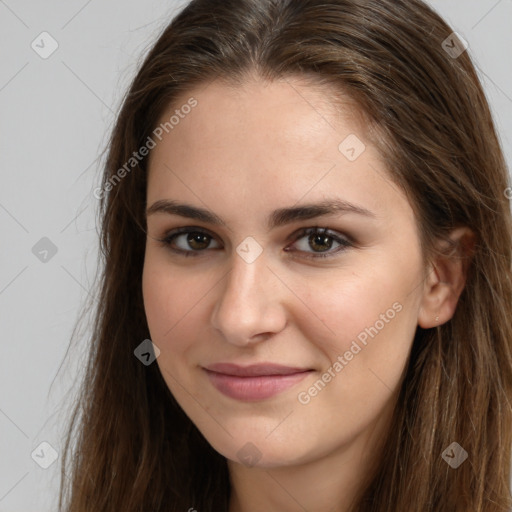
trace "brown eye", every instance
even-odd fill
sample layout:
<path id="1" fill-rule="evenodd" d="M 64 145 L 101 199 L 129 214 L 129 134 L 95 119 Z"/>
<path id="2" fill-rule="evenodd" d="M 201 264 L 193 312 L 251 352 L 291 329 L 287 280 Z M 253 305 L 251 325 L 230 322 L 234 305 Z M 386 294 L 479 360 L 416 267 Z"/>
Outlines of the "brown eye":
<path id="1" fill-rule="evenodd" d="M 300 247 L 291 249 L 288 247 L 284 249 L 285 251 L 303 253 L 305 258 L 324 258 L 333 256 L 353 246 L 351 241 L 337 233 L 324 228 L 313 227 L 302 230 L 295 238 L 294 245 Z M 212 241 L 218 244 L 217 240 L 207 232 L 200 228 L 184 227 L 172 231 L 165 237 L 159 240 L 162 244 L 177 254 L 185 256 L 199 256 L 203 254 L 207 254 L 207 249 L 219 249 L 220 246 L 211 247 Z M 332 251 L 333 244 L 337 244 Z"/>
<path id="2" fill-rule="evenodd" d="M 308 242 L 312 248 L 317 249 L 321 252 L 328 250 L 332 247 L 333 243 L 333 238 L 329 236 L 322 234 L 310 234 L 308 240 Z"/>
<path id="3" fill-rule="evenodd" d="M 330 231 L 326 228 L 321 228 L 316 227 L 303 230 L 296 236 L 294 244 L 299 246 L 299 249 L 286 249 L 291 252 L 300 252 L 305 253 L 305 258 L 322 258 L 334 256 L 336 254 L 344 251 L 348 248 L 353 246 L 352 242 L 335 232 Z M 334 244 L 338 244 L 338 247 L 330 251 Z"/>
<path id="4" fill-rule="evenodd" d="M 195 250 L 199 250 L 206 249 L 210 242 L 210 238 L 206 235 L 202 233 L 195 232 L 191 232 L 186 238 L 186 242 L 191 248 Z"/>
<path id="5" fill-rule="evenodd" d="M 202 230 L 189 228 L 179 228 L 169 233 L 167 236 L 159 240 L 163 245 L 168 247 L 174 252 L 188 256 L 196 256 L 208 249 L 211 242 L 216 240 L 212 236 Z"/>

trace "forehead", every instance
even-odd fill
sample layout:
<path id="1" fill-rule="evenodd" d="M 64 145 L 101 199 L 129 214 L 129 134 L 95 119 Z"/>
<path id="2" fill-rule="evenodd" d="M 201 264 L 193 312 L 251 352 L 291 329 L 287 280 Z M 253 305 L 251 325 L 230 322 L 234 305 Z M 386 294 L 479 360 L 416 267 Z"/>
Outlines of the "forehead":
<path id="1" fill-rule="evenodd" d="M 170 196 L 217 202 L 223 197 L 235 206 L 243 206 L 244 211 L 262 209 L 271 202 L 275 207 L 293 204 L 304 198 L 307 202 L 339 196 L 352 202 L 364 203 L 367 208 L 382 211 L 393 205 L 398 207 L 396 188 L 389 188 L 389 178 L 377 150 L 366 137 L 366 128 L 350 101 L 344 107 L 328 87 L 313 86 L 292 78 L 274 82 L 250 81 L 238 87 L 217 81 L 195 88 L 180 97 L 161 116 L 159 122 L 164 123 L 192 98 L 198 103 L 193 109 L 184 109 L 177 124 L 166 132 L 151 153 L 148 188 L 148 202 Z"/>
<path id="2" fill-rule="evenodd" d="M 245 82 L 236 83 L 218 79 L 197 86 L 176 98 L 173 102 L 160 116 L 159 124 L 163 124 L 192 98 L 197 101 L 197 105 L 188 117 L 187 126 L 192 129 L 201 129 L 201 137 L 221 136 L 217 129 L 221 127 L 225 130 L 242 128 L 242 135 L 255 128 L 267 128 L 266 133 L 272 137 L 279 131 L 284 135 L 292 135 L 295 125 L 297 133 L 304 134 L 309 125 L 311 135 L 319 132 L 322 128 L 341 133 L 347 129 L 363 138 L 368 138 L 368 118 L 351 97 L 343 93 L 330 84 L 320 83 L 319 80 L 308 76 L 291 76 L 271 81 L 250 74 Z M 182 131 L 173 126 L 172 133 Z M 190 129 L 181 135 L 190 134 Z M 257 130 L 256 135 L 261 134 L 261 130 Z"/>

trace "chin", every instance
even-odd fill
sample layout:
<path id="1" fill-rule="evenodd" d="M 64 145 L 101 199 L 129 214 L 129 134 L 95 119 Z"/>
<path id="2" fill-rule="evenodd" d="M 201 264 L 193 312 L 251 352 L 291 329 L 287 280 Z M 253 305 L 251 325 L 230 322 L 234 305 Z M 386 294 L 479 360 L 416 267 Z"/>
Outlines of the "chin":
<path id="1" fill-rule="evenodd" d="M 273 441 L 264 438 L 266 434 L 259 437 L 257 436 L 238 438 L 231 438 L 220 440 L 213 442 L 207 438 L 208 441 L 215 450 L 230 461 L 249 467 L 268 468 L 267 469 L 298 464 L 302 462 L 307 458 L 307 454 L 303 452 L 304 446 L 297 447 L 290 443 L 283 443 L 281 440 Z"/>

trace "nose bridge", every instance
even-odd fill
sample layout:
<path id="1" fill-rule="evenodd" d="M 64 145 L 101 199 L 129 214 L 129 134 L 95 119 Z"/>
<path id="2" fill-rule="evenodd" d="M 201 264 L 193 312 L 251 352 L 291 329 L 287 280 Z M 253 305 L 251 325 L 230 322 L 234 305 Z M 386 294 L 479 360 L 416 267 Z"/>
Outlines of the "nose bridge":
<path id="1" fill-rule="evenodd" d="M 267 268 L 267 261 L 264 254 L 260 254 L 254 261 L 247 260 L 238 253 L 233 253 L 231 269 L 225 276 L 225 280 L 213 313 L 212 322 L 215 328 L 221 331 L 226 340 L 232 343 L 242 345 L 248 343 L 256 335 L 280 330 L 284 319 L 279 307 L 275 284 L 276 279 L 272 272 Z"/>

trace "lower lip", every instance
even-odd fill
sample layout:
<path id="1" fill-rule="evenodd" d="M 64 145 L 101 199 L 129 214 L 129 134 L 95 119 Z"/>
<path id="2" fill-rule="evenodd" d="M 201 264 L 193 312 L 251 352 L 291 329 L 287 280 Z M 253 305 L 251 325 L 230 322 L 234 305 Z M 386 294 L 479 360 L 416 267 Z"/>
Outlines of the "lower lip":
<path id="1" fill-rule="evenodd" d="M 205 370 L 211 382 L 218 391 L 231 398 L 246 401 L 254 401 L 269 398 L 277 394 L 290 388 L 301 381 L 307 376 L 312 373 L 312 370 L 303 372 L 286 375 L 275 375 L 248 377 L 241 377 L 223 374 Z"/>

